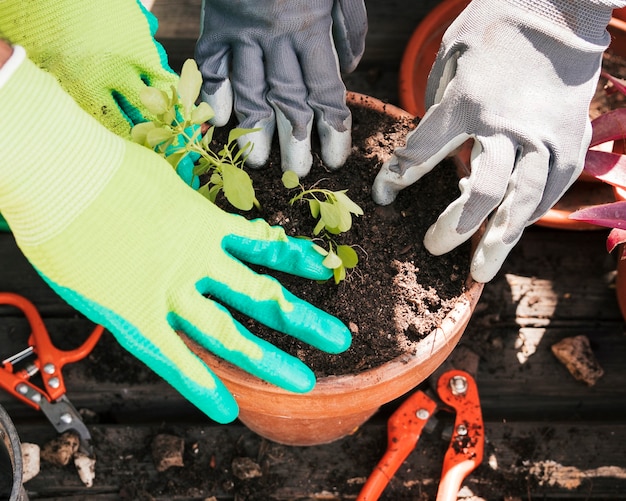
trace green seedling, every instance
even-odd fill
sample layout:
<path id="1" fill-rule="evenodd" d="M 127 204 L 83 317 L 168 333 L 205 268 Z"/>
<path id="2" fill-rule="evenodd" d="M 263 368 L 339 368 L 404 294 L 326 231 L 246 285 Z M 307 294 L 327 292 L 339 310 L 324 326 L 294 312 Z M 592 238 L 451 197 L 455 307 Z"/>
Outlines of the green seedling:
<path id="1" fill-rule="evenodd" d="M 291 206 L 300 200 L 308 202 L 311 214 L 317 221 L 313 231 L 313 236 L 326 242 L 327 248 L 316 245 L 316 250 L 325 257 L 323 264 L 328 268 L 333 270 L 334 278 L 336 285 L 346 278 L 346 270 L 354 268 L 358 263 L 358 255 L 351 245 L 339 244 L 335 241 L 334 236 L 349 231 L 352 225 L 352 215 L 358 216 L 363 214 L 362 208 L 347 196 L 347 190 L 335 191 L 313 187 L 307 190 L 303 187 L 297 175 L 292 171 L 286 171 L 281 178 L 285 187 L 289 189 L 299 188 L 301 192 L 290 200 Z"/>
<path id="2" fill-rule="evenodd" d="M 193 174 L 199 176 L 208 175 L 208 181 L 197 190 L 214 203 L 221 190 L 229 203 L 241 210 L 249 210 L 254 206 L 259 206 L 250 177 L 242 168 L 251 148 L 250 142 L 241 149 L 237 149 L 237 139 L 257 129 L 234 128 L 230 133 L 227 144 L 216 154 L 210 147 L 213 136 L 214 128 L 210 127 L 203 136 L 200 127 L 214 116 L 213 110 L 206 102 L 201 102 L 196 106 L 202 83 L 202 76 L 194 60 L 189 58 L 184 64 L 177 87 L 172 86 L 170 94 L 159 89 L 147 87 L 142 90 L 140 98 L 145 107 L 155 116 L 154 120 L 141 123 L 133 127 L 131 134 L 134 141 L 150 148 L 161 154 L 175 169 L 186 154 L 197 159 Z"/>

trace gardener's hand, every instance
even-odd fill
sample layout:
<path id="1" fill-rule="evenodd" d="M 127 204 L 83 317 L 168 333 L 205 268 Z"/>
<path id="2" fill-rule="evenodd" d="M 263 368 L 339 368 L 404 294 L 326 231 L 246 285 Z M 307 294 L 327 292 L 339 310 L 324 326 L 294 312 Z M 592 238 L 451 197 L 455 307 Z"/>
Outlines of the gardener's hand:
<path id="1" fill-rule="evenodd" d="M 305 392 L 314 386 L 315 376 L 302 362 L 252 335 L 227 312 L 232 308 L 272 328 L 334 354 L 350 346 L 350 331 L 336 319 L 292 295 L 271 277 L 254 273 L 243 262 L 247 262 L 313 279 L 327 279 L 332 275 L 310 241 L 288 238 L 281 228 L 225 213 L 180 181 L 167 162 L 150 150 L 114 135 L 82 111 L 51 77 L 22 56 L 18 47 L 0 75 L 0 108 L 11 120 L 0 120 L 0 210 L 8 220 L 21 250 L 53 289 L 87 317 L 109 329 L 123 346 L 152 368 L 205 413 L 221 423 L 235 419 L 238 405 L 223 385 L 201 361 L 190 352 L 175 330 L 181 331 L 213 353 L 270 382 L 292 391 Z M 35 146 L 42 155 L 32 154 Z"/>
<path id="2" fill-rule="evenodd" d="M 556 2 L 548 0 L 473 0 L 446 32 L 428 81 L 426 115 L 408 138 L 406 147 L 398 149 L 390 161 L 383 166 L 374 183 L 373 196 L 379 204 L 390 204 L 398 191 L 418 180 L 469 138 L 474 140 L 471 162 L 471 175 L 460 182 L 461 195 L 441 215 L 427 233 L 424 242 L 429 251 L 438 255 L 449 251 L 468 239 L 491 213 L 485 233 L 473 257 L 471 272 L 476 281 L 486 282 L 493 278 L 526 226 L 537 220 L 554 205 L 581 172 L 591 135 L 588 108 L 598 79 L 602 53 L 610 41 L 606 29 L 612 8 L 592 6 L 592 2 Z"/>
<path id="3" fill-rule="evenodd" d="M 246 163 L 257 168 L 264 165 L 268 159 L 272 137 L 277 125 L 281 151 L 282 170 L 292 170 L 302 177 L 309 172 L 312 161 L 310 138 L 314 117 L 321 141 L 322 159 L 327 166 L 334 169 L 343 165 L 351 149 L 351 116 L 345 101 L 345 87 L 341 79 L 340 70 L 348 72 L 355 68 L 363 52 L 367 23 L 364 0 L 294 0 L 287 2 L 276 0 L 205 0 L 201 33 L 196 50 L 196 58 L 204 78 L 203 97 L 216 111 L 215 125 L 224 125 L 229 119 L 233 105 L 241 127 L 261 129 L 239 139 L 240 146 L 251 140 L 255 146 Z"/>
<path id="4" fill-rule="evenodd" d="M 81 107 L 118 135 L 129 138 L 132 125 L 152 118 L 140 101 L 139 94 L 146 84 L 168 92 L 178 82 L 178 75 L 169 67 L 164 49 L 154 38 L 157 27 L 157 19 L 143 8 L 139 0 L 111 0 L 101 1 L 67 0 L 26 1 L 20 0 L 0 0 L 0 37 L 25 48 L 31 60 L 41 68 L 55 75 L 61 85 Z M 187 183 L 197 185 L 197 180 L 193 175 L 193 160 L 186 157 L 179 166 L 178 172 Z"/>

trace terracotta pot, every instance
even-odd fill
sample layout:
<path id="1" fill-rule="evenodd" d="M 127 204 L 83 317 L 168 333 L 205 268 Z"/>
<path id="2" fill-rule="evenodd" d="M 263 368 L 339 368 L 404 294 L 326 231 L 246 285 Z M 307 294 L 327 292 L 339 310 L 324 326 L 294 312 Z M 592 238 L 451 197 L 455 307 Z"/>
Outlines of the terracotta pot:
<path id="1" fill-rule="evenodd" d="M 425 112 L 425 94 L 428 77 L 444 34 L 448 27 L 470 2 L 466 0 L 444 0 L 426 16 L 414 31 L 405 49 L 402 60 L 399 75 L 399 98 L 401 106 L 409 112 L 417 116 L 423 116 Z M 596 230 L 598 226 L 569 219 L 569 214 L 585 206 L 606 203 L 613 200 L 611 189 L 591 178 L 581 174 L 581 177 L 556 205 L 535 224 L 550 228 L 574 230 Z M 613 38 L 609 49 L 614 53 L 626 56 L 626 22 L 621 19 L 626 18 L 626 8 L 614 11 L 615 16 L 607 27 Z M 471 148 L 465 147 L 456 157 L 464 166 L 464 170 L 469 172 L 469 155 Z"/>
<path id="2" fill-rule="evenodd" d="M 432 374 L 451 352 L 463 334 L 483 289 L 483 284 L 467 279 L 467 290 L 439 327 L 419 343 L 418 352 L 414 355 L 404 355 L 377 368 L 353 375 L 320 377 L 314 389 L 306 394 L 298 394 L 289 392 L 267 383 L 212 355 L 190 342 L 191 347 L 215 372 L 234 395 L 240 407 L 240 420 L 252 430 L 265 438 L 288 445 L 314 445 L 332 442 L 353 432 L 377 411 L 380 406 L 407 393 Z M 367 96 L 351 93 L 348 98 L 349 103 L 383 111 L 397 117 L 413 116 L 398 108 Z"/>

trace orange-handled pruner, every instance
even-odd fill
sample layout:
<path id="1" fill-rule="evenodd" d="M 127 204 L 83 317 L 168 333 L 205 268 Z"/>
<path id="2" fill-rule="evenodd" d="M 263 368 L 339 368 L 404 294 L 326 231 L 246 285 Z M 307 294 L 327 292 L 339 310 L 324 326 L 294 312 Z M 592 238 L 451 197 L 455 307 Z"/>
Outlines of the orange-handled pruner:
<path id="1" fill-rule="evenodd" d="M 85 342 L 75 350 L 59 350 L 53 345 L 48 332 L 39 313 L 34 305 L 24 297 L 11 293 L 0 293 L 0 304 L 15 306 L 22 311 L 29 323 L 31 331 L 28 340 L 28 347 L 18 353 L 3 360 L 0 372 L 0 386 L 18 399 L 37 410 L 42 410 L 59 433 L 72 429 L 78 433 L 81 439 L 81 444 L 91 453 L 88 443 L 91 437 L 78 412 L 65 395 L 66 389 L 61 370 L 65 365 L 85 358 L 93 349 L 105 330 L 101 325 L 96 326 Z M 42 381 L 43 389 L 30 382 L 31 377 L 39 373 Z M 22 369 L 17 369 L 16 366 L 22 363 L 26 366 Z"/>
<path id="2" fill-rule="evenodd" d="M 378 499 L 395 473 L 417 444 L 422 432 L 430 419 L 438 409 L 455 411 L 454 430 L 444 460 L 436 501 L 456 501 L 462 482 L 482 461 L 484 446 L 484 428 L 477 387 L 475 381 L 468 373 L 458 370 L 451 370 L 442 374 L 437 383 L 437 391 L 440 402 L 435 400 L 422 391 L 415 392 L 400 406 L 388 420 L 388 446 L 385 454 L 373 471 L 358 496 L 357 501 L 374 501 Z"/>

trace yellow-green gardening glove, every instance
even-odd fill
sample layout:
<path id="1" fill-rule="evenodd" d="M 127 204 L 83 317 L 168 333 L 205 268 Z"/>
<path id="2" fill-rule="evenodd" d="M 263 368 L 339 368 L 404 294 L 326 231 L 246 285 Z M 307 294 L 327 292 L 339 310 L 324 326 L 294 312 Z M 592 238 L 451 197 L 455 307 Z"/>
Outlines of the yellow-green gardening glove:
<path id="1" fill-rule="evenodd" d="M 24 47 L 30 59 L 42 69 L 54 75 L 61 85 L 81 107 L 118 135 L 128 138 L 133 125 L 153 118 L 142 104 L 139 95 L 142 89 L 147 85 L 169 92 L 177 84 L 178 76 L 169 66 L 165 50 L 154 38 L 158 25 L 157 19 L 143 7 L 139 0 L 112 0 L 100 1 L 78 0 L 48 0 L 44 1 L 0 0 L 0 38 Z M 194 158 L 188 155 L 178 165 L 177 172 L 188 184 L 198 187 L 198 179 L 192 175 Z"/>
<path id="2" fill-rule="evenodd" d="M 352 341 L 348 329 L 334 317 L 291 295 L 274 278 L 253 272 L 244 261 L 316 280 L 332 276 L 310 241 L 288 238 L 281 228 L 223 212 L 179 179 L 166 161 L 147 148 L 115 136 L 77 106 L 52 77 L 28 60 L 19 46 L 0 74 L 0 208 L 12 229 L 19 247 L 48 284 L 73 307 L 112 332 L 125 348 L 148 365 L 200 409 L 218 422 L 229 422 L 237 416 L 237 404 L 218 378 L 188 349 L 175 330 L 180 330 L 215 354 L 268 381 L 292 391 L 307 392 L 316 382 L 312 371 L 300 361 L 252 335 L 230 315 L 229 308 L 238 311 L 274 329 L 296 337 L 320 349 L 335 353 L 345 350 Z"/>

